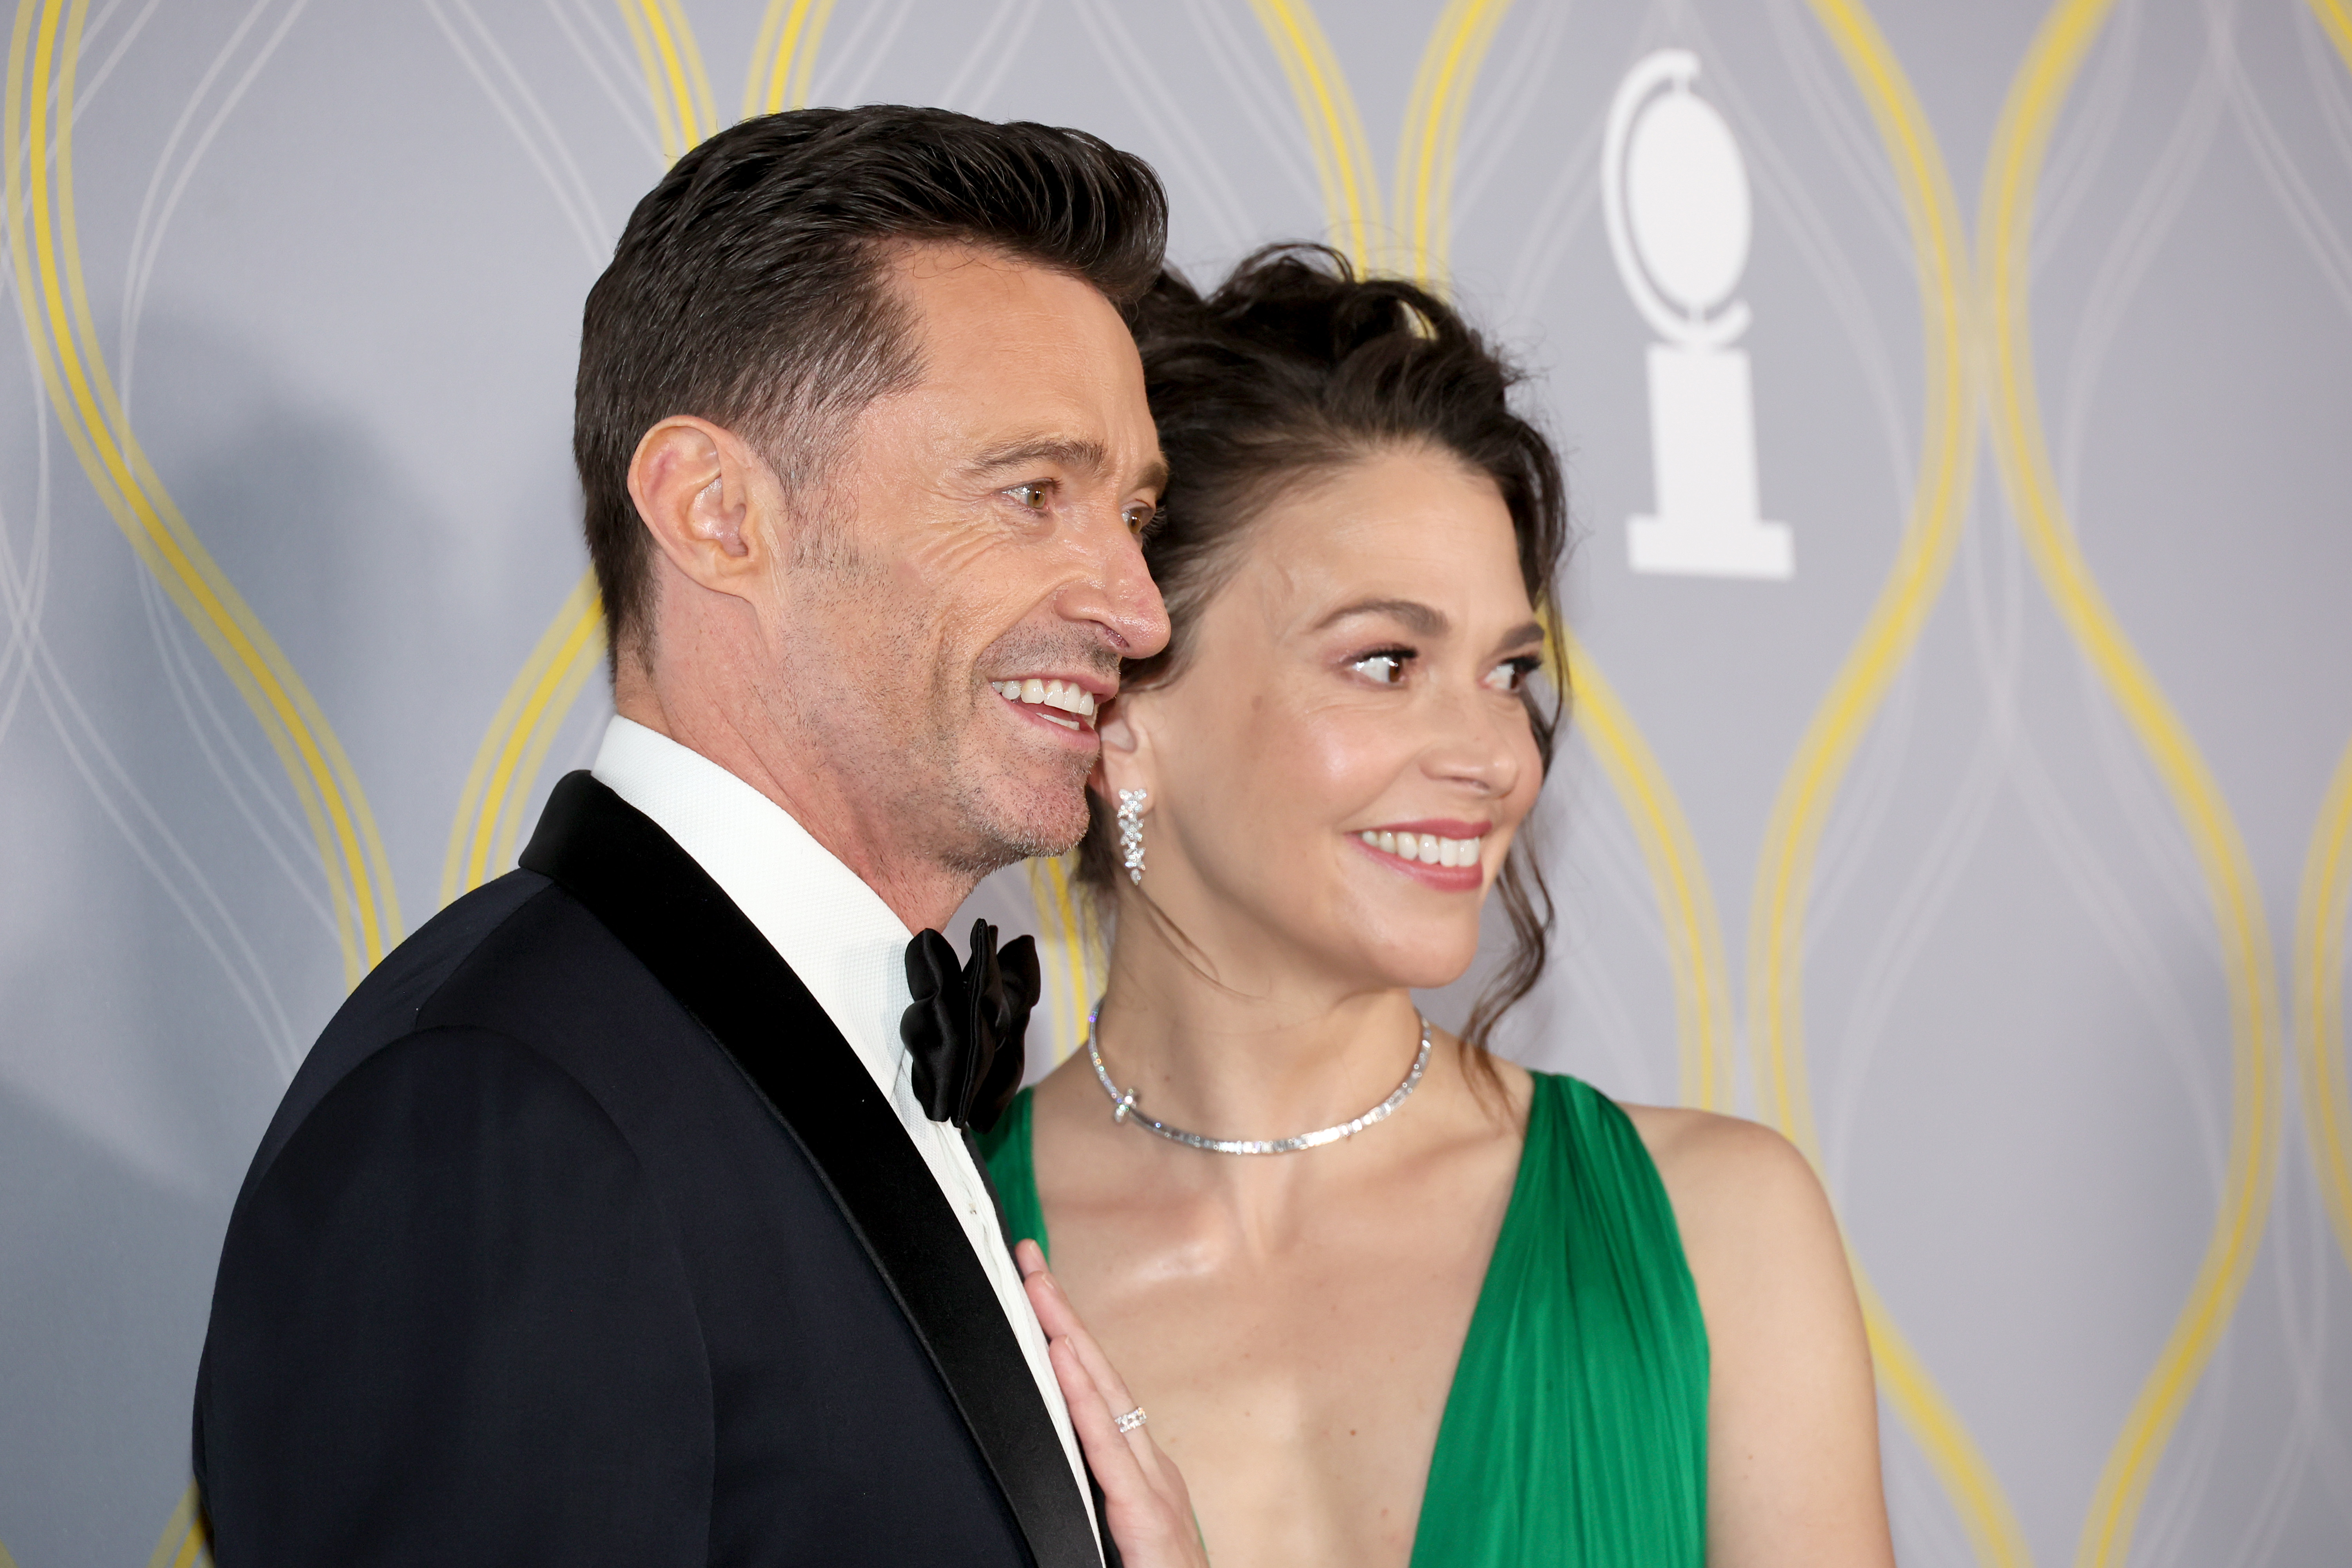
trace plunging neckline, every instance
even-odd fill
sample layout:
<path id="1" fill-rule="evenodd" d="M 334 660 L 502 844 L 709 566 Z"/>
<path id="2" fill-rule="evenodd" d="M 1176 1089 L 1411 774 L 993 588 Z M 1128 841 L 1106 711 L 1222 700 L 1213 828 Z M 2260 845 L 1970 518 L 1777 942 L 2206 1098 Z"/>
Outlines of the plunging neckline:
<path id="1" fill-rule="evenodd" d="M 1427 1467 L 1408 1568 L 1507 1568 L 1535 1561 L 1554 1568 L 1615 1568 L 1632 1560 L 1657 1568 L 1704 1568 L 1707 1351 L 1704 1324 L 1664 1184 L 1630 1121 L 1609 1098 L 1576 1079 L 1536 1072 L 1513 1187 L 1460 1345 Z M 985 1142 L 1011 1232 L 1051 1247 L 1034 1170 L 1034 1093 L 1025 1089 Z"/>

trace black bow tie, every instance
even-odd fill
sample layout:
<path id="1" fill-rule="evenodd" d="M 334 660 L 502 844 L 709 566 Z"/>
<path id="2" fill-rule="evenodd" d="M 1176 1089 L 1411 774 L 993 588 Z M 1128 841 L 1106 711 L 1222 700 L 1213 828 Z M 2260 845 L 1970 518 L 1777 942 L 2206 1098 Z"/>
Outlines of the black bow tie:
<path id="1" fill-rule="evenodd" d="M 912 1087 L 930 1120 L 985 1132 L 1015 1097 L 1024 1076 L 1023 1034 L 1040 991 L 1040 973 L 1034 939 L 1024 934 L 998 952 L 996 930 L 982 920 L 974 923 L 970 961 L 960 968 L 947 939 L 928 928 L 908 942 L 905 963 L 913 1002 L 901 1016 L 901 1036 L 912 1057 Z"/>

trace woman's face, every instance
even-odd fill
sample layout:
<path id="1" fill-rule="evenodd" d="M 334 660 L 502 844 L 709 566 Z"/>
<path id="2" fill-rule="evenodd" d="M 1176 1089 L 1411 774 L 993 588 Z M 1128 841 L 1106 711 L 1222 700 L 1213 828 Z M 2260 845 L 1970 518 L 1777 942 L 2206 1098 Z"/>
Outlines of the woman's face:
<path id="1" fill-rule="evenodd" d="M 1375 455 L 1282 496 L 1251 526 L 1232 577 L 1198 616 L 1189 667 L 1173 681 L 1129 695 L 1106 735 L 1105 777 L 1112 788 L 1148 786 L 1146 889 L 1229 983 L 1250 988 L 1280 966 L 1304 966 L 1341 985 L 1433 987 L 1460 977 L 1477 952 L 1480 907 L 1540 785 L 1540 762 L 1519 690 L 1540 663 L 1541 632 L 1520 577 L 1510 517 L 1493 482 L 1444 454 L 1415 447 Z"/>

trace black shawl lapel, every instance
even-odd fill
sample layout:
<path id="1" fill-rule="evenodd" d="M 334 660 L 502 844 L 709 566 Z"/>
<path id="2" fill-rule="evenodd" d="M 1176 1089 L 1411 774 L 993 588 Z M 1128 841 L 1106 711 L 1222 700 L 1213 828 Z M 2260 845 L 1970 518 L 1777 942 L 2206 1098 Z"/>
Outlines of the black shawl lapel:
<path id="1" fill-rule="evenodd" d="M 1102 1560 L 1064 1450 L 999 1301 L 944 1196 L 872 1077 L 797 976 L 709 876 L 656 824 L 583 771 L 559 781 L 520 862 L 582 901 L 709 1031 L 751 1080 L 824 1179 L 925 1347 L 992 1470 L 1040 1568 L 1097 1568 Z"/>

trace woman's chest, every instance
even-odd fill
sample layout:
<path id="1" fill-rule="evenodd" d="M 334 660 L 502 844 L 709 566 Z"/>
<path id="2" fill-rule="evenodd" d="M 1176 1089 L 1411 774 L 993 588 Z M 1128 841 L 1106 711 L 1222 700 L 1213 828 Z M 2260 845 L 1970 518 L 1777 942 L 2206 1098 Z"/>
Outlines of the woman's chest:
<path id="1" fill-rule="evenodd" d="M 1214 1226 L 1172 1224 L 1158 1237 L 1130 1210 L 1117 1271 L 1076 1267 L 1064 1281 L 1188 1480 L 1213 1559 L 1221 1567 L 1404 1564 L 1409 1559 L 1423 1488 L 1460 1351 L 1475 1309 L 1495 1235 L 1485 1215 L 1326 1215 L 1311 1233 L 1264 1250 L 1213 1236 Z M 1056 1249 L 1073 1259 L 1107 1251 L 1075 1235 Z"/>

